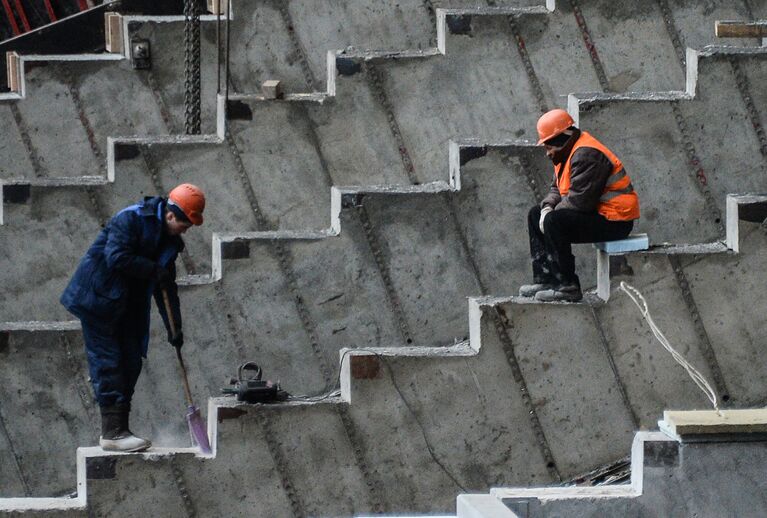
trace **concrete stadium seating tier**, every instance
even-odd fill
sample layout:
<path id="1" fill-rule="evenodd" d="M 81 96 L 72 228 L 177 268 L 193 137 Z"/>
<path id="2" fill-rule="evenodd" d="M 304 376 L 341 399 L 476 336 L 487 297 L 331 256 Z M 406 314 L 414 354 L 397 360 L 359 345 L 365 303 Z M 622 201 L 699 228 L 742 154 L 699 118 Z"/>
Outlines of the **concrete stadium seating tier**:
<path id="1" fill-rule="evenodd" d="M 341 352 L 341 395 L 320 403 L 261 406 L 236 405 L 231 399 L 211 399 L 208 410 L 209 432 L 215 445 L 214 458 L 204 460 L 182 448 L 160 449 L 148 455 L 104 456 L 98 448 L 80 449 L 78 498 L 47 500 L 50 506 L 64 507 L 88 504 L 91 512 L 131 516 L 158 507 L 170 513 L 246 513 L 256 505 L 271 515 L 344 515 L 367 512 L 422 512 L 451 509 L 454 492 L 494 486 L 547 484 L 579 474 L 585 466 L 599 466 L 622 456 L 636 426 L 651 426 L 660 406 L 702 406 L 704 399 L 678 367 L 657 351 L 654 340 L 622 295 L 615 295 L 609 304 L 535 304 L 526 299 L 471 298 L 469 305 L 469 340 L 452 347 L 363 348 Z M 6 354 L 43 356 L 69 380 L 58 394 L 71 421 L 80 424 L 57 433 L 76 444 L 87 422 L 95 420 L 93 405 L 88 402 L 82 365 L 76 361 L 77 335 L 55 331 L 38 332 L 35 344 L 28 343 L 32 333 L 11 330 L 6 335 Z M 135 429 L 149 430 L 159 443 L 178 444 L 185 431 L 170 347 L 155 349 L 136 397 Z M 692 344 L 683 353 L 700 368 L 707 363 L 689 323 L 672 321 L 678 288 L 664 286 L 662 266 L 632 262 L 635 283 L 647 298 L 659 323 L 674 344 Z M 237 349 L 237 344 L 216 342 L 227 334 L 208 321 L 208 341 L 190 358 L 194 392 L 215 391 L 210 376 L 233 360 L 224 355 Z M 758 269 L 765 238 L 761 226 L 746 222 L 730 227 L 729 244 L 739 250 L 738 267 Z M 23 398 L 7 399 L 20 406 L 2 409 L 15 417 L 14 428 L 5 431 L 4 438 L 14 443 L 40 423 L 41 416 L 23 411 Z M 729 359 L 737 373 L 726 372 L 725 380 L 763 377 L 755 355 Z M 764 197 L 733 197 L 731 217 L 767 214 Z M 14 449 L 7 465 L 18 466 L 19 474 L 36 473 L 40 460 Z M 69 478 L 47 472 L 47 485 L 65 494 Z M 686 258 L 721 268 L 720 254 Z M 148 484 L 136 506 L 117 505 Z M 9 371 L 10 392 L 30 385 Z M 740 401 L 740 387 L 731 386 L 732 400 Z M 647 252 L 640 260 L 664 257 Z M 714 348 L 718 356 L 724 349 L 715 341 Z M 626 334 L 626 319 L 635 332 Z M 306 356 L 302 372 L 313 359 Z M 45 458 L 51 466 L 62 460 Z M 563 334 L 575 343 L 563 343 Z"/>
<path id="2" fill-rule="evenodd" d="M 183 68 L 179 55 L 180 23 L 145 23 L 132 29 L 153 41 L 153 72 L 132 71 L 126 61 L 58 63 L 25 70 L 25 99 L 6 105 L 10 145 L 0 146 L 5 169 L 2 237 L 4 269 L 0 343 L 8 380 L 0 407 L 3 449 L 3 496 L 58 496 L 74 492 L 74 446 L 94 443 L 96 411 L 90 402 L 79 335 L 56 300 L 78 258 L 109 215 L 143 194 L 163 193 L 180 180 L 197 182 L 211 195 L 206 227 L 193 231 L 181 263 L 188 358 L 195 395 L 215 394 L 240 361 L 255 359 L 292 393 L 315 393 L 336 383 L 339 349 L 362 348 L 343 357 L 342 396 L 317 404 L 229 408 L 229 401 L 211 400 L 208 414 L 217 457 L 203 460 L 184 449 L 186 428 L 173 354 L 155 318 L 150 356 L 136 396 L 133 428 L 168 449 L 144 455 L 103 456 L 97 448 L 79 450 L 77 498 L 60 500 L 0 499 L 0 509 L 71 507 L 64 515 L 121 515 L 149 514 L 158 504 L 166 515 L 235 515 L 263 505 L 265 516 L 342 515 L 363 512 L 430 512 L 451 509 L 457 490 L 559 482 L 622 457 L 637 426 L 649 426 L 662 408 L 701 406 L 704 398 L 660 349 L 627 298 L 614 289 L 609 303 L 539 305 L 515 298 L 472 298 L 467 319 L 465 297 L 510 295 L 528 276 L 525 213 L 547 188 L 550 166 L 531 142 L 536 117 L 547 108 L 564 105 L 570 92 L 602 92 L 569 97 L 570 113 L 622 157 L 642 197 L 644 215 L 637 230 L 648 232 L 655 248 L 627 255 L 613 274 L 641 289 L 663 330 L 714 383 L 719 396 L 739 405 L 764 404 L 758 346 L 764 318 L 746 293 L 758 293 L 765 235 L 759 225 L 737 221 L 762 222 L 764 198 L 726 198 L 728 193 L 764 191 L 764 138 L 763 49 L 708 49 L 699 54 L 683 49 L 709 41 L 701 27 L 717 17 L 753 17 L 745 3 L 713 2 L 705 8 L 666 1 L 631 8 L 563 1 L 554 12 L 475 8 L 462 11 L 433 10 L 466 3 L 402 2 L 398 5 L 234 2 L 232 88 L 226 122 L 223 101 L 215 98 L 215 44 L 210 23 L 204 27 L 204 132 L 200 137 L 182 138 Z M 45 409 L 67 413 L 59 433 L 70 448 L 31 441 L 45 417 L 26 411 L 24 397 L 31 348 L 62 389 Z M 288 93 L 282 101 L 263 101 L 256 92 L 263 79 L 281 79 Z M 578 253 L 584 286 L 594 286 L 594 254 Z M 72 145 L 51 147 L 52 134 Z M 374 53 L 347 47 L 401 49 Z M 36 455 L 45 456 L 44 470 L 38 473 Z"/>
<path id="3" fill-rule="evenodd" d="M 760 475 L 765 458 L 764 434 L 758 431 L 762 423 L 752 417 L 749 425 L 739 427 L 733 421 L 735 414 L 756 416 L 761 410 L 724 411 L 725 417 L 718 418 L 733 425 L 728 432 L 718 423 L 720 430 L 714 425 L 695 424 L 700 433 L 693 440 L 670 433 L 640 431 L 635 434 L 631 449 L 631 475 L 628 483 L 587 487 L 493 488 L 489 494 L 466 494 L 458 496 L 456 518 L 535 518 L 549 516 L 610 516 L 670 514 L 682 514 L 758 516 L 764 506 L 764 479 Z M 665 428 L 670 415 L 699 414 L 716 415 L 713 411 L 703 412 L 666 412 L 659 426 Z"/>

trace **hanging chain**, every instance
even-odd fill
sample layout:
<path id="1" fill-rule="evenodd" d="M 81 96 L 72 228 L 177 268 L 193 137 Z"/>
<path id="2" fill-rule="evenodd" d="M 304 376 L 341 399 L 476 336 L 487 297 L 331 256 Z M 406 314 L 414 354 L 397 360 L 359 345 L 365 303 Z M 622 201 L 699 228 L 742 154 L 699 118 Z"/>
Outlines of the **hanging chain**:
<path id="1" fill-rule="evenodd" d="M 185 134 L 201 134 L 201 100 L 200 29 L 200 10 L 198 0 L 184 0 L 184 8 L 185 24 L 184 28 L 185 46 L 185 92 L 184 96 L 185 110 Z"/>

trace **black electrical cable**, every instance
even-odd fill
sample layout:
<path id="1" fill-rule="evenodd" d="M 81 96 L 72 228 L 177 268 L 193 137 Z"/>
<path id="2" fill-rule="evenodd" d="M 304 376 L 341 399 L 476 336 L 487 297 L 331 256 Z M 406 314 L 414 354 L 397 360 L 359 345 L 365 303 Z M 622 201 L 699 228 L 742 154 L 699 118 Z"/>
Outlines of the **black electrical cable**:
<path id="1" fill-rule="evenodd" d="M 302 395 L 294 396 L 289 394 L 288 402 L 289 401 L 316 402 L 325 400 L 335 396 L 340 395 L 341 375 L 341 371 L 344 359 L 349 353 L 359 351 L 372 353 L 379 357 L 381 356 L 374 351 L 362 349 L 348 349 L 341 357 L 339 364 L 338 373 L 336 377 L 336 385 L 333 389 L 328 391 L 327 387 L 324 391 L 317 394 L 309 395 Z"/>
<path id="2" fill-rule="evenodd" d="M 416 422 L 420 431 L 429 454 L 433 460 L 460 490 L 466 492 L 466 489 L 438 458 L 427 436 L 425 428 L 418 415 L 403 394 L 396 381 L 393 370 L 384 356 L 375 351 L 367 349 L 349 349 L 342 354 L 337 379 L 337 388 L 330 392 L 313 396 L 308 395 L 296 396 L 289 396 L 288 401 L 314 402 L 318 402 L 340 394 L 340 383 L 341 371 L 345 357 L 352 352 L 364 352 L 372 354 L 386 367 L 393 386 L 395 390 Z"/>

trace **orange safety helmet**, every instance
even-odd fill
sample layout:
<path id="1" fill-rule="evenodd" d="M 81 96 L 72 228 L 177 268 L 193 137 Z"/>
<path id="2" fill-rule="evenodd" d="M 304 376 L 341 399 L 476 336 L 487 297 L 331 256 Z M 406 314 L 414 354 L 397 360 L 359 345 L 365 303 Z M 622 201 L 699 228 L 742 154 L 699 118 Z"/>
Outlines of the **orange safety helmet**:
<path id="1" fill-rule="evenodd" d="M 542 145 L 545 141 L 557 136 L 575 124 L 573 118 L 565 110 L 559 109 L 554 109 L 547 112 L 540 117 L 537 123 L 537 129 L 539 137 L 538 145 Z"/>
<path id="2" fill-rule="evenodd" d="M 189 220 L 189 221 L 198 226 L 203 224 L 203 213 L 205 206 L 205 196 L 200 188 L 192 184 L 185 183 L 179 185 L 169 192 L 168 199 L 180 208 Z"/>

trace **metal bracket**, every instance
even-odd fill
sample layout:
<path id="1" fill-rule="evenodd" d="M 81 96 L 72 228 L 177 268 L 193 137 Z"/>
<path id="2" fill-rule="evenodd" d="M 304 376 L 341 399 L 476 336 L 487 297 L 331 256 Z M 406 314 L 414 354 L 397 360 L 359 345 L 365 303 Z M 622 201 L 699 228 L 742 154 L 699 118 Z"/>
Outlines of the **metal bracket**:
<path id="1" fill-rule="evenodd" d="M 151 69 L 151 48 L 150 41 L 146 39 L 131 39 L 130 46 L 130 57 L 132 65 L 134 69 Z"/>

